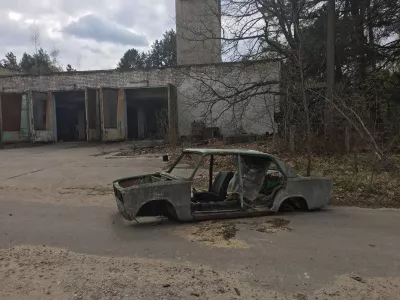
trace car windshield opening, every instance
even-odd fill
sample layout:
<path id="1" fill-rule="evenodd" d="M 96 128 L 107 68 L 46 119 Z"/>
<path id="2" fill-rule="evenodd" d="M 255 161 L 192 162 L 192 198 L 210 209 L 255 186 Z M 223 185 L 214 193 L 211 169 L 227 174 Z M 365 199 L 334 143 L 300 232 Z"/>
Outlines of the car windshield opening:
<path id="1" fill-rule="evenodd" d="M 190 179 L 194 172 L 198 164 L 201 162 L 202 156 L 201 154 L 193 153 L 186 153 L 182 156 L 181 156 L 175 164 L 173 168 L 172 168 L 167 172 L 171 174 L 171 175 L 179 177 L 185 179 Z"/>

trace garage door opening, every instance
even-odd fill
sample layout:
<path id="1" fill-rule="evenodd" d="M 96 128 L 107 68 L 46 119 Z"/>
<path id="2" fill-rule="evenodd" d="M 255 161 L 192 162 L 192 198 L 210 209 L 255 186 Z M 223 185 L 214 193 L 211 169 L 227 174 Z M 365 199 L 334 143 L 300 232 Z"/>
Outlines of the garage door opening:
<path id="1" fill-rule="evenodd" d="M 87 141 L 86 122 L 85 97 L 85 91 L 75 91 L 73 92 L 58 92 L 54 93 L 56 110 L 57 136 L 58 141 Z"/>
<path id="2" fill-rule="evenodd" d="M 29 140 L 29 116 L 28 105 L 26 96 L 21 94 L 15 93 L 3 93 L 0 95 L 1 99 L 1 108 L 3 127 L 3 142 L 7 143 L 11 143 Z"/>
<path id="3" fill-rule="evenodd" d="M 127 130 L 128 140 L 159 139 L 165 139 L 168 129 L 168 87 L 160 87 L 158 88 L 146 88 L 130 89 L 126 90 L 127 116 Z"/>
<path id="4" fill-rule="evenodd" d="M 22 94 L 1 94 L 2 105 L 2 109 L 3 131 L 7 131 L 14 132 L 20 131 L 21 119 L 21 112 Z"/>

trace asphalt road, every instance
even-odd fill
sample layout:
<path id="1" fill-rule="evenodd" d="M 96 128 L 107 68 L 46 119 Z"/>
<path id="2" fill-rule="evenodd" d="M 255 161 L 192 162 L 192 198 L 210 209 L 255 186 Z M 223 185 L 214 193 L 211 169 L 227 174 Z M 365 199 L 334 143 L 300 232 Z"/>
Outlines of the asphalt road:
<path id="1" fill-rule="evenodd" d="M 123 221 L 113 206 L 103 207 L 67 206 L 2 200 L 0 204 L 0 247 L 7 247 L 19 245 L 43 245 L 59 247 L 82 253 L 112 256 L 128 256 L 187 261 L 205 265 L 218 269 L 234 271 L 246 270 L 249 280 L 260 284 L 265 283 L 281 291 L 292 291 L 316 289 L 333 280 L 335 276 L 345 274 L 358 274 L 368 277 L 392 277 L 400 275 L 400 241 L 399 237 L 400 211 L 336 208 L 318 212 L 288 214 L 283 216 L 291 221 L 292 232 L 282 232 L 275 235 L 251 231 L 248 224 L 240 224 L 237 237 L 250 245 L 249 249 L 229 249 L 214 248 L 189 241 L 173 233 L 177 228 L 188 225 L 156 220 L 147 220 L 142 224 L 131 223 Z"/>

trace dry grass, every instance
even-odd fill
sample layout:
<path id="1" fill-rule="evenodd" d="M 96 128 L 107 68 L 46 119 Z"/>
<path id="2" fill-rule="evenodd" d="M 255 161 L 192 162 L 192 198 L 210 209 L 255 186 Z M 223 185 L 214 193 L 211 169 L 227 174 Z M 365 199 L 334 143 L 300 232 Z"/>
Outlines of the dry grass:
<path id="1" fill-rule="evenodd" d="M 398 176 L 399 156 L 392 156 L 387 158 L 391 161 L 391 166 L 385 166 L 381 163 L 377 163 L 373 155 L 369 154 L 360 154 L 358 158 L 359 162 L 358 167 L 358 172 L 355 172 L 353 157 L 345 156 L 315 156 L 313 159 L 313 165 L 314 175 L 327 177 L 333 179 L 334 186 L 333 195 L 333 204 L 341 206 L 352 206 L 378 208 L 384 207 L 393 208 L 400 208 L 400 177 Z M 293 159 L 297 171 L 301 174 L 305 174 L 306 162 L 306 158 L 301 156 Z"/>
<path id="2" fill-rule="evenodd" d="M 210 247 L 223 248 L 228 248 L 247 249 L 253 246 L 238 238 L 236 235 L 239 230 L 238 227 L 245 232 L 244 235 L 251 231 L 255 231 L 263 233 L 274 234 L 282 232 L 289 232 L 293 230 L 288 226 L 292 221 L 282 218 L 268 218 L 263 217 L 259 218 L 244 219 L 230 220 L 218 220 L 202 222 L 191 225 L 184 226 L 174 229 L 174 233 L 192 242 L 196 242 Z"/>
<path id="3" fill-rule="evenodd" d="M 267 220 L 269 221 L 263 222 L 255 221 L 253 225 L 253 230 L 260 232 L 266 233 L 270 233 L 274 234 L 283 231 L 292 231 L 292 230 L 288 225 L 292 222 L 288 220 L 283 218 L 274 218 L 271 220 Z"/>

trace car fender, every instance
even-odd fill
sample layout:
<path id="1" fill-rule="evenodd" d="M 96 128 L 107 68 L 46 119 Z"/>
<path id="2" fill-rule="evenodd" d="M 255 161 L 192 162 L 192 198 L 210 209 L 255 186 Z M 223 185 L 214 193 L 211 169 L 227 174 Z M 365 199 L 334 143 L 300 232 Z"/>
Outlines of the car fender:
<path id="1" fill-rule="evenodd" d="M 274 211 L 278 211 L 282 203 L 286 200 L 293 198 L 299 198 L 304 199 L 307 204 L 308 209 L 312 210 L 322 208 L 329 204 L 331 198 L 332 192 L 332 180 L 323 178 L 313 178 L 300 177 L 296 178 L 289 178 L 285 185 L 278 191 L 274 198 L 273 204 L 271 209 Z"/>
<path id="2" fill-rule="evenodd" d="M 137 214 L 140 214 L 141 209 L 142 209 L 146 206 L 152 206 L 153 204 L 153 207 L 159 209 L 161 213 L 165 209 L 165 205 L 169 206 L 176 214 L 176 207 L 169 199 L 161 197 L 159 198 L 153 198 L 148 200 L 144 202 L 139 206 L 137 210 Z"/>
<path id="3" fill-rule="evenodd" d="M 275 212 L 278 212 L 283 202 L 290 199 L 297 198 L 304 199 L 306 202 L 308 207 L 309 207 L 309 203 L 308 203 L 306 198 L 301 194 L 288 194 L 285 188 L 283 188 L 279 190 L 274 197 L 274 200 L 272 205 L 271 210 Z"/>

